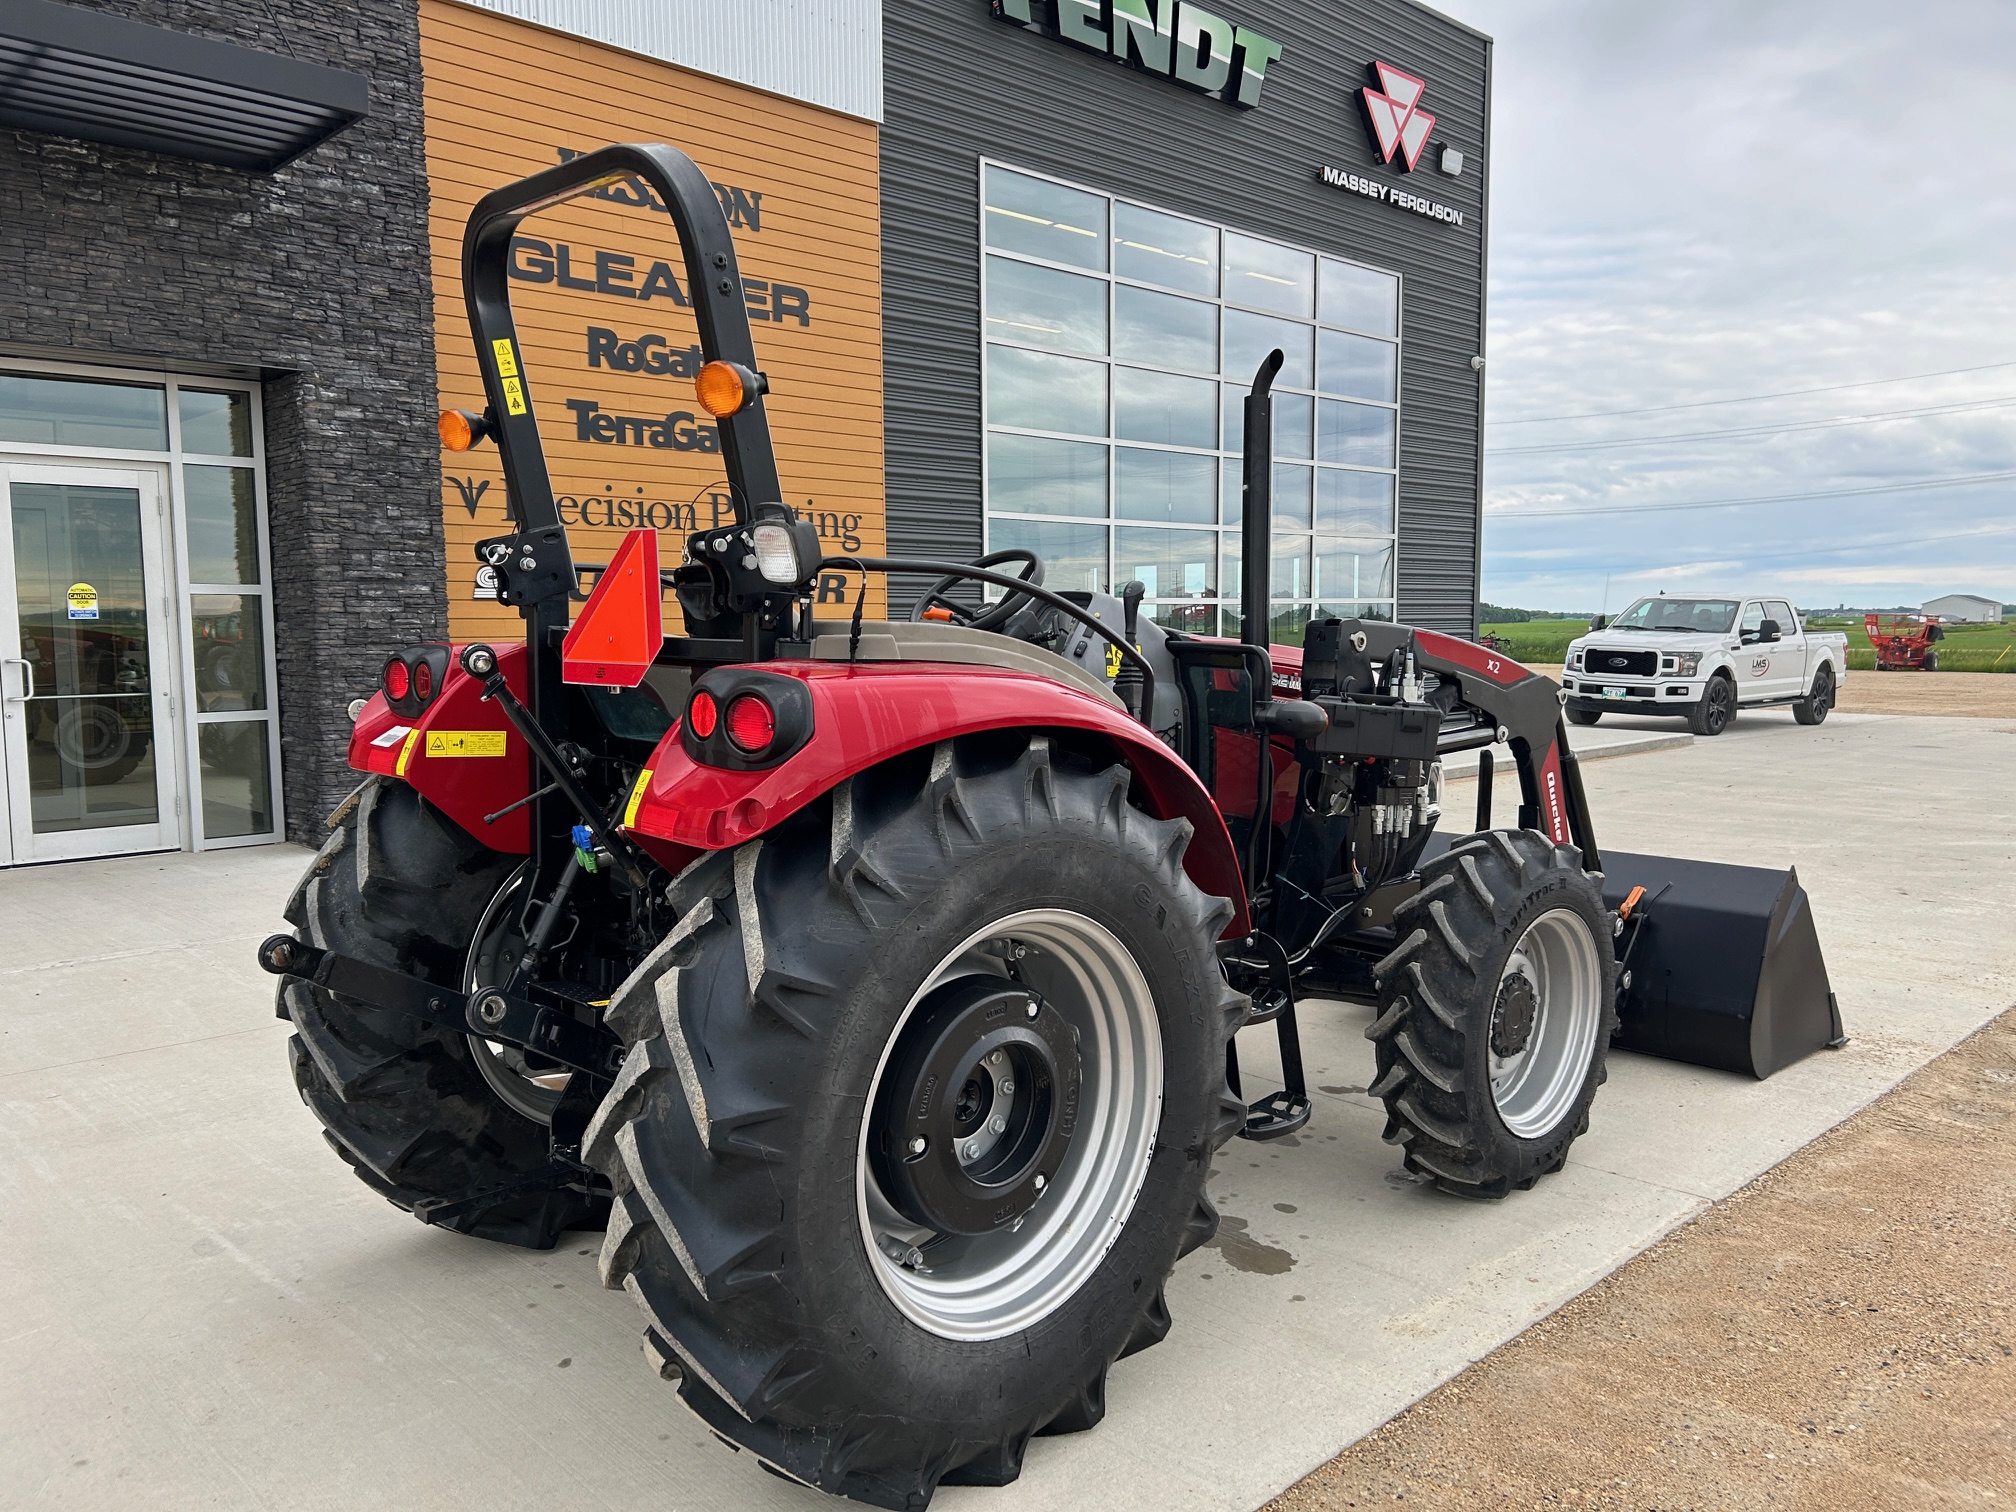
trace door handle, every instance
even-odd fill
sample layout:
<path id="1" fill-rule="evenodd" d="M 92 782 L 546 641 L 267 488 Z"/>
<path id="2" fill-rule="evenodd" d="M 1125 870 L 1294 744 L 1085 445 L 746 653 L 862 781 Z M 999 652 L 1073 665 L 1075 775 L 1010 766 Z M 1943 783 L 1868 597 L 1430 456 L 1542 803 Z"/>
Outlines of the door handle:
<path id="1" fill-rule="evenodd" d="M 0 666 L 15 664 L 23 668 L 23 677 L 22 681 L 23 691 L 18 698 L 9 697 L 6 701 L 19 702 L 26 702 L 34 697 L 34 674 L 33 665 L 27 658 L 0 658 Z"/>

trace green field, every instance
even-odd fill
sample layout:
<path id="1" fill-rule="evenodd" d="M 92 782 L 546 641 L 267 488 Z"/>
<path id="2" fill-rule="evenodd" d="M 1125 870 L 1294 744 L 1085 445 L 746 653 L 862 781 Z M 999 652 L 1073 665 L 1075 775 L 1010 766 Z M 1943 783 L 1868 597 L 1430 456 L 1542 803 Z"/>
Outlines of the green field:
<path id="1" fill-rule="evenodd" d="M 2016 672 L 2016 621 L 1997 625 L 1957 625 L 1946 627 L 1946 639 L 1938 645 L 1940 670 Z M 1486 623 L 1483 630 L 1509 641 L 1512 655 L 1524 662 L 1551 664 L 1563 662 L 1569 642 L 1587 632 L 1586 620 L 1538 620 L 1518 623 Z M 1851 670 L 1873 670 L 1875 662 L 1861 619 L 1809 620 L 1810 628 L 1845 631 L 1849 640 L 1849 666 Z"/>

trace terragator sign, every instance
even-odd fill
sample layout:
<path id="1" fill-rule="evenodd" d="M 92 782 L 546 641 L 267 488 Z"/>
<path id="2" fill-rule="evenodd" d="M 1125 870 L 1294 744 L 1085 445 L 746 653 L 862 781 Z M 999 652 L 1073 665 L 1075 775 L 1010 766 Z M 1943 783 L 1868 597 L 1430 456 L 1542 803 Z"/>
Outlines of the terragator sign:
<path id="1" fill-rule="evenodd" d="M 1224 19 L 1189 0 L 990 0 L 991 13 L 999 20 L 1029 29 L 1175 82 L 1246 110 L 1259 106 L 1267 68 L 1282 56 L 1282 45 L 1246 27 Z"/>

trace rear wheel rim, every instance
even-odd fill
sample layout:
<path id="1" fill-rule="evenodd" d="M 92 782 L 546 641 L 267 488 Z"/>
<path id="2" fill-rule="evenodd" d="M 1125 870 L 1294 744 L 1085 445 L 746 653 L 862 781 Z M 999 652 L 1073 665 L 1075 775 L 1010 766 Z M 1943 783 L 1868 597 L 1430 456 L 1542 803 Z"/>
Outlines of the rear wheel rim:
<path id="1" fill-rule="evenodd" d="M 571 1073 L 533 1069 L 526 1065 L 521 1049 L 469 1034 L 466 1040 L 479 1074 L 504 1103 L 516 1112 L 540 1124 L 550 1124 Z M 530 862 L 514 871 L 487 905 L 474 933 L 465 965 L 463 991 L 469 995 L 481 988 L 502 986 L 512 973 L 509 957 L 518 894 L 524 885 Z"/>
<path id="2" fill-rule="evenodd" d="M 1158 1015 L 1145 975 L 1127 947 L 1106 927 L 1073 909 L 1039 909 L 1015 913 L 976 932 L 943 958 L 906 1005 L 884 1048 L 869 1090 L 856 1155 L 856 1211 L 867 1256 L 885 1295 L 911 1322 L 940 1337 L 971 1341 L 999 1338 L 1032 1326 L 1060 1309 L 1088 1281 L 1124 1229 L 1145 1181 L 1163 1103 L 1163 1059 Z M 869 1154 L 878 1096 L 896 1046 L 921 1001 L 938 986 L 967 975 L 1007 976 L 1010 959 L 1022 980 L 1077 1030 L 1080 1082 L 1076 1131 L 1041 1200 L 1011 1226 L 978 1236 L 938 1235 L 903 1218 L 882 1191 Z"/>
<path id="3" fill-rule="evenodd" d="M 1536 918 L 1518 938 L 1500 974 L 1498 1001 L 1504 1004 L 1508 988 L 1523 974 L 1534 1000 L 1530 1030 L 1514 1054 L 1500 1054 L 1495 1044 L 1489 1049 L 1491 1094 L 1500 1119 L 1513 1135 L 1530 1140 L 1544 1137 L 1559 1126 L 1578 1102 L 1588 1076 L 1601 1018 L 1602 971 L 1594 937 L 1585 918 L 1571 909 L 1552 909 Z"/>

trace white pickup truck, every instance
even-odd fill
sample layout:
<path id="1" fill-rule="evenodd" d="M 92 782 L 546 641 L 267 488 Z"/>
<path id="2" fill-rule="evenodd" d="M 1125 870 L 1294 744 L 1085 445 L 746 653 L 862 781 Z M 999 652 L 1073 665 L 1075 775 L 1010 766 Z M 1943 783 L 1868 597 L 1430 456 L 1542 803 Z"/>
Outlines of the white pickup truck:
<path id="1" fill-rule="evenodd" d="M 1605 713 L 1684 716 L 1697 736 L 1718 736 L 1743 708 L 1790 705 L 1799 724 L 1815 726 L 1824 720 L 1847 670 L 1846 635 L 1806 630 L 1788 599 L 1777 596 L 1658 596 L 1639 599 L 1613 619 L 1596 618 L 1588 634 L 1570 642 L 1563 677 L 1567 715 L 1574 724 L 1594 726 Z"/>

